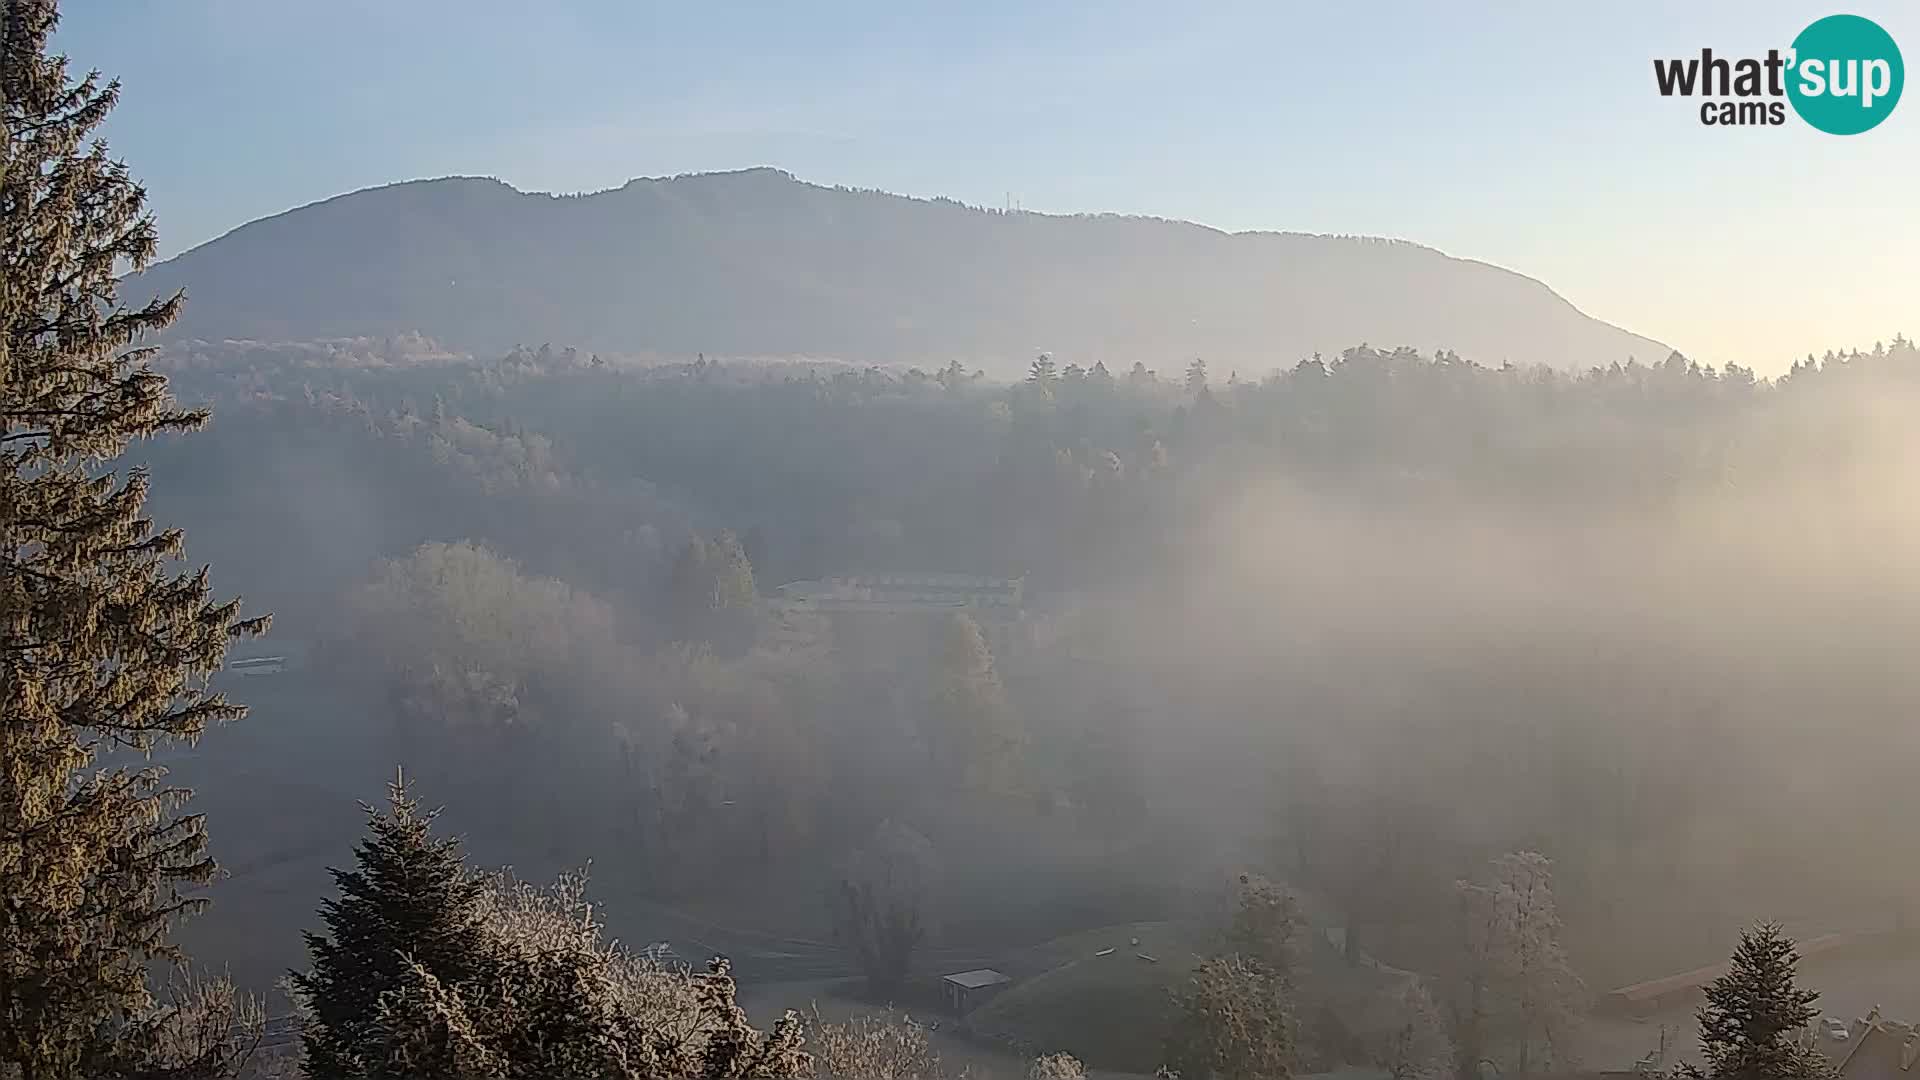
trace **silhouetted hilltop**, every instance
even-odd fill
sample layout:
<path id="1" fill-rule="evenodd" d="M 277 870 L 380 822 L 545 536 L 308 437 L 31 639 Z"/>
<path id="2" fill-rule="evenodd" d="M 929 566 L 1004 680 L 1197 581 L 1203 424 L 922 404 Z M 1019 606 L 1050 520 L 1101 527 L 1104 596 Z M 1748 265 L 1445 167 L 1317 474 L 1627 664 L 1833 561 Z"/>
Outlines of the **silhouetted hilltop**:
<path id="1" fill-rule="evenodd" d="M 958 203 L 812 185 L 776 169 L 630 181 L 621 188 L 578 197 L 523 193 L 498 180 L 447 177 L 363 190 L 259 220 L 148 270 L 128 293 L 188 288 L 192 300 L 174 333 L 185 336 L 296 339 L 422 331 L 462 348 L 483 351 L 548 340 L 602 351 L 831 356 L 856 362 L 969 363 L 1006 375 L 1044 349 L 1068 363 L 1174 368 L 1199 355 L 1217 372 L 1251 375 L 1360 343 L 1452 349 L 1483 364 L 1535 362 L 1567 369 L 1665 358 L 1667 347 L 1586 316 L 1537 280 L 1407 242 L 1285 233 L 1228 233 L 1185 222 L 1122 216 L 1061 216 L 976 209 Z"/>

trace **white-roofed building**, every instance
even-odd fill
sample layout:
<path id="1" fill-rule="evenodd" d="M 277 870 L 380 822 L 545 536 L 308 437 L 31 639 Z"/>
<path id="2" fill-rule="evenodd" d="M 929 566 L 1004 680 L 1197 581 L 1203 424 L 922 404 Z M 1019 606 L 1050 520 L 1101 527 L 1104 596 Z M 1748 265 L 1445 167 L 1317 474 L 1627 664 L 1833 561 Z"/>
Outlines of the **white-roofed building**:
<path id="1" fill-rule="evenodd" d="M 1012 981 L 1010 977 L 994 969 L 982 968 L 947 975 L 942 978 L 942 987 L 949 1005 L 956 1014 L 964 1013 L 1000 991 Z"/>

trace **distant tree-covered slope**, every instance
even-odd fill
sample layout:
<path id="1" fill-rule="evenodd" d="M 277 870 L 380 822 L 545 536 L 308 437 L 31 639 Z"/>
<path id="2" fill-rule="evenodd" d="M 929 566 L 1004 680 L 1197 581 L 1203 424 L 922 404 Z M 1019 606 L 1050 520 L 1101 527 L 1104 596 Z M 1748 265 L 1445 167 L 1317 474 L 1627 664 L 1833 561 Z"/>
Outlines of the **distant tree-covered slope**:
<path id="1" fill-rule="evenodd" d="M 422 331 L 462 348 L 485 352 L 548 339 L 611 352 L 834 357 L 858 363 L 967 364 L 1010 375 L 1043 349 L 1070 363 L 1176 368 L 1203 356 L 1215 373 L 1255 375 L 1360 343 L 1451 350 L 1482 364 L 1541 363 L 1568 370 L 1665 358 L 1668 347 L 1588 317 L 1537 280 L 1409 243 L 1298 234 L 1225 233 L 1194 224 L 1145 218 L 1004 213 L 933 200 L 816 186 L 764 169 L 632 181 L 618 190 L 568 197 L 520 192 L 495 179 L 449 178 L 405 183 L 348 194 L 249 224 L 144 272 L 128 289 L 133 298 L 185 286 L 194 299 L 176 332 L 188 337 L 294 339 Z"/>

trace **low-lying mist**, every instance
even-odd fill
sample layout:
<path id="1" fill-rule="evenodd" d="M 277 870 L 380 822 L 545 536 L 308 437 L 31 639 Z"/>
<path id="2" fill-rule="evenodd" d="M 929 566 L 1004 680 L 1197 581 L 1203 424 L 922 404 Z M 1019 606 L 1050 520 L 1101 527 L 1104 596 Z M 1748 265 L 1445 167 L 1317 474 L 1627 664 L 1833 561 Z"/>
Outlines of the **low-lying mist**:
<path id="1" fill-rule="evenodd" d="M 1622 982 L 1713 960 L 1743 924 L 1777 918 L 1804 932 L 1890 928 L 1913 918 L 1920 873 L 1900 857 L 1920 793 L 1913 777 L 1920 681 L 1906 660 L 1920 617 L 1914 560 L 1920 517 L 1901 493 L 1917 446 L 1910 428 L 1888 423 L 1853 433 L 1849 452 L 1649 506 L 1559 505 L 1550 511 L 1495 500 L 1368 497 L 1310 491 L 1275 474 L 1257 478 L 1186 532 L 1173 566 L 1107 590 L 1081 614 L 1129 680 L 1169 702 L 1145 727 L 1149 767 L 1196 837 L 1232 836 L 1277 868 L 1337 897 L 1352 921 L 1388 936 L 1445 921 L 1450 886 L 1499 851 L 1533 848 L 1553 857 L 1571 938 L 1596 979 Z"/>
<path id="2" fill-rule="evenodd" d="M 923 857 L 932 967 L 1103 925 L 1183 918 L 1208 909 L 1231 873 L 1256 868 L 1308 899 L 1315 919 L 1385 962 L 1445 972 L 1457 949 L 1457 883 L 1511 850 L 1550 857 L 1573 962 L 1594 991 L 1722 958 L 1742 925 L 1768 917 L 1803 935 L 1904 925 L 1920 886 L 1902 847 L 1920 790 L 1912 781 L 1915 508 L 1902 494 L 1914 460 L 1910 345 L 1766 382 L 1674 362 L 1570 376 L 1361 349 L 1255 384 L 1051 367 L 1010 388 L 963 375 L 745 365 L 618 366 L 528 351 L 484 363 L 291 360 L 261 375 L 258 345 L 182 367 L 183 384 L 215 402 L 220 420 L 192 444 L 199 489 L 156 448 L 160 513 L 263 607 L 286 604 L 275 634 L 304 648 L 303 670 L 234 687 L 256 714 L 182 771 L 203 770 L 217 850 L 239 871 L 215 900 L 293 935 L 356 827 L 351 808 L 403 766 L 477 859 L 539 878 L 587 864 L 615 931 L 731 948 L 746 979 L 794 975 L 797 960 L 753 962 L 757 934 L 831 946 L 833 883 L 894 847 Z M 1022 581 L 1018 613 L 975 608 L 884 617 L 800 611 L 775 587 L 792 580 L 956 573 Z M 264 799 L 285 810 L 269 827 L 249 819 Z"/>

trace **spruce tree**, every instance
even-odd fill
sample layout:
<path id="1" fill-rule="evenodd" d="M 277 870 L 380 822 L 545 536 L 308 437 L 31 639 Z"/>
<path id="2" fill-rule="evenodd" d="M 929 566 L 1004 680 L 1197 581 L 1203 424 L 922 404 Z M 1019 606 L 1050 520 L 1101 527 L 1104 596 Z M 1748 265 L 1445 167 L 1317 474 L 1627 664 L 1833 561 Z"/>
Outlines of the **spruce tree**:
<path id="1" fill-rule="evenodd" d="M 355 848 L 355 870 L 331 870 L 340 897 L 322 901 L 319 914 L 330 934 L 305 933 L 312 970 L 291 975 L 311 1014 L 302 1038 L 309 1072 L 317 1078 L 373 1076 L 380 1065 L 375 1048 L 388 1046 L 379 1007 L 384 994 L 416 994 L 430 975 L 433 986 L 455 989 L 473 980 L 489 959 L 482 904 L 486 883 L 466 867 L 458 841 L 433 835 L 434 812 L 422 812 L 402 781 L 395 780 L 384 812 L 368 805 L 369 833 Z"/>
<path id="2" fill-rule="evenodd" d="M 1026 736 L 1009 704 L 989 646 L 979 624 L 966 613 L 956 613 L 946 622 L 941 638 L 930 707 L 932 726 L 929 736 L 936 762 L 960 788 L 1003 795 L 1016 789 L 1020 751 Z"/>
<path id="3" fill-rule="evenodd" d="M 134 440 L 199 427 L 206 413 L 177 407 L 138 341 L 172 322 L 183 300 L 178 294 L 129 308 L 118 301 L 116 274 L 148 265 L 157 244 L 143 190 L 93 135 L 118 100 L 118 85 L 93 74 L 70 82 L 65 58 L 46 52 L 58 16 L 55 0 L 0 0 L 0 450 L 0 1072 L 37 1078 L 109 1075 L 152 1056 L 157 1006 L 146 982 L 152 962 L 184 960 L 167 940 L 171 924 L 201 903 L 180 890 L 208 882 L 213 874 L 200 817 L 178 813 L 187 793 L 164 786 L 161 770 L 103 763 L 102 752 L 191 739 L 244 711 L 207 687 L 232 636 L 264 629 L 265 622 L 240 620 L 238 603 L 212 600 L 205 571 L 179 572 L 183 537 L 141 516 L 149 482 L 143 470 L 114 471 L 113 464 Z"/>
<path id="4" fill-rule="evenodd" d="M 303 1034 L 306 1075 L 319 1080 L 543 1080 L 550 1077 L 614 1080 L 812 1076 L 799 1017 L 790 1011 L 767 1032 L 754 1030 L 739 1007 L 726 961 L 716 958 L 705 975 L 664 969 L 604 938 L 578 878 L 564 878 L 550 890 L 534 890 L 505 875 L 477 875 L 465 866 L 456 842 L 433 836 L 431 820 L 396 782 L 384 813 L 369 808 L 369 833 L 356 849 L 356 870 L 333 872 L 342 896 L 322 904 L 321 915 L 332 935 L 307 934 L 312 969 L 291 979 L 307 1013 Z"/>
<path id="5" fill-rule="evenodd" d="M 387 991 L 375 1005 L 370 1032 L 373 1039 L 364 1054 L 369 1080 L 484 1080 L 505 1075 L 505 1066 L 485 1044 L 462 999 L 418 964 L 408 964 L 398 984 Z"/>
<path id="6" fill-rule="evenodd" d="M 1726 973 L 1707 986 L 1705 1003 L 1697 1013 L 1703 1054 L 1707 1067 L 1704 1075 L 1714 1080 L 1818 1080 L 1831 1075 L 1831 1068 L 1820 1051 L 1799 1041 L 1799 1034 L 1815 1017 L 1818 992 L 1798 987 L 1795 980 L 1798 958 L 1794 942 L 1776 925 L 1768 923 L 1743 933 Z M 1699 1071 L 1690 1067 L 1681 1070 L 1683 1076 L 1700 1077 Z"/>
<path id="7" fill-rule="evenodd" d="M 756 596 L 752 565 L 738 537 L 729 530 L 722 530 L 711 539 L 695 533 L 680 551 L 670 572 L 669 599 L 683 641 L 715 641 L 735 646 L 746 627 Z"/>

